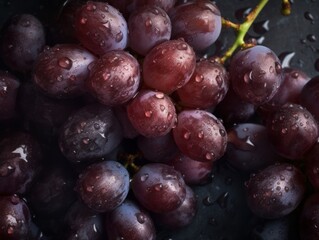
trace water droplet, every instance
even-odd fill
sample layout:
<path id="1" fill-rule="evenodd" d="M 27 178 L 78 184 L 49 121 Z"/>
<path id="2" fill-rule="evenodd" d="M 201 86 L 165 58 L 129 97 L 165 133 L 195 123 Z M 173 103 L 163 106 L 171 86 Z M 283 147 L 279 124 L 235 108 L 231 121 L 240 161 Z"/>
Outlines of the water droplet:
<path id="1" fill-rule="evenodd" d="M 195 81 L 198 83 L 202 82 L 204 80 L 204 76 L 200 74 L 201 75 L 196 75 L 195 77 Z"/>
<path id="2" fill-rule="evenodd" d="M 90 2 L 88 3 L 87 4 L 86 9 L 89 11 L 95 11 L 96 9 L 96 5 Z"/>
<path id="3" fill-rule="evenodd" d="M 20 202 L 20 198 L 15 194 L 11 196 L 10 201 L 11 203 L 15 205 L 19 203 Z"/>
<path id="4" fill-rule="evenodd" d="M 313 16 L 310 12 L 306 11 L 304 14 L 305 19 L 306 19 L 312 22 L 313 20 L 314 22 L 314 17 Z"/>
<path id="5" fill-rule="evenodd" d="M 190 139 L 190 137 L 191 133 L 189 132 L 185 132 L 183 136 L 185 140 L 186 138 L 186 140 Z"/>
<path id="6" fill-rule="evenodd" d="M 203 204 L 207 206 L 210 206 L 214 204 L 214 202 L 211 196 L 208 196 L 203 199 Z"/>
<path id="7" fill-rule="evenodd" d="M 230 193 L 226 192 L 224 193 L 218 197 L 218 199 L 216 201 L 220 207 L 224 209 L 225 208 L 227 207 L 228 197 L 229 199 L 229 194 Z"/>
<path id="8" fill-rule="evenodd" d="M 163 186 L 160 182 L 158 185 L 157 183 L 154 187 L 155 191 L 161 191 L 163 188 Z"/>
<path id="9" fill-rule="evenodd" d="M 214 156 L 214 153 L 211 153 L 209 152 L 205 154 L 205 158 L 208 160 L 212 160 Z"/>
<path id="10" fill-rule="evenodd" d="M 280 74 L 282 70 L 282 67 L 280 63 L 278 62 L 276 62 L 275 65 L 275 69 L 277 74 Z"/>
<path id="11" fill-rule="evenodd" d="M 205 132 L 202 131 L 198 132 L 198 136 L 197 134 L 198 138 L 202 139 L 204 137 L 204 133 Z"/>
<path id="12" fill-rule="evenodd" d="M 152 116 L 153 112 L 151 111 L 145 111 L 144 115 L 146 116 L 144 117 L 150 118 Z"/>
<path id="13" fill-rule="evenodd" d="M 157 92 L 155 95 L 155 97 L 159 99 L 163 99 L 164 97 L 164 93 L 160 92 Z"/>
<path id="14" fill-rule="evenodd" d="M 87 192 L 93 192 L 94 186 L 87 186 L 86 189 Z"/>
<path id="15" fill-rule="evenodd" d="M 151 19 L 147 19 L 145 22 L 145 27 L 151 27 L 152 25 L 152 23 Z"/>
<path id="16" fill-rule="evenodd" d="M 249 83 L 253 80 L 253 72 L 251 71 L 247 73 L 245 73 L 244 78 L 244 82 L 248 84 Z"/>
<path id="17" fill-rule="evenodd" d="M 256 33 L 260 34 L 264 34 L 269 31 L 269 20 L 265 20 L 263 21 L 262 21 L 254 23 L 253 28 Z"/>
<path id="18" fill-rule="evenodd" d="M 309 34 L 307 37 L 307 39 L 311 42 L 316 42 L 316 36 L 312 34 Z"/>
<path id="19" fill-rule="evenodd" d="M 8 163 L 3 163 L 0 167 L 0 176 L 3 177 L 9 176 L 11 174 L 15 171 L 15 167 L 12 166 Z"/>
<path id="20" fill-rule="evenodd" d="M 223 129 L 219 129 L 219 132 L 222 137 L 225 137 L 226 135 L 226 131 Z"/>
<path id="21" fill-rule="evenodd" d="M 123 34 L 124 33 L 120 32 L 116 34 L 115 40 L 118 42 L 120 42 L 123 38 Z"/>
<path id="22" fill-rule="evenodd" d="M 135 215 L 137 219 L 137 221 L 141 224 L 145 223 L 146 219 L 145 215 L 142 213 L 136 213 Z"/>
<path id="23" fill-rule="evenodd" d="M 86 24 L 87 20 L 87 18 L 84 18 L 84 17 L 80 19 L 80 23 L 82 24 Z"/>
<path id="24" fill-rule="evenodd" d="M 100 124 L 98 123 L 94 123 L 94 128 L 97 130 L 101 129 L 100 128 Z"/>
<path id="25" fill-rule="evenodd" d="M 216 77 L 216 81 L 219 87 L 222 87 L 223 81 L 220 75 L 217 75 Z"/>
<path id="26" fill-rule="evenodd" d="M 177 45 L 177 49 L 180 50 L 187 50 L 188 48 L 186 43 L 181 43 Z"/>
<path id="27" fill-rule="evenodd" d="M 60 67 L 68 70 L 71 69 L 72 65 L 72 60 L 67 57 L 63 57 L 58 60 L 58 64 Z"/>
<path id="28" fill-rule="evenodd" d="M 20 24 L 24 27 L 29 27 L 31 25 L 30 22 L 31 21 L 24 21 Z"/>
<path id="29" fill-rule="evenodd" d="M 282 128 L 281 131 L 284 135 L 285 134 L 288 132 L 288 129 L 286 128 Z"/>
<path id="30" fill-rule="evenodd" d="M 85 145 L 89 144 L 90 139 L 88 138 L 83 138 L 82 141 Z"/>
<path id="31" fill-rule="evenodd" d="M 146 181 L 148 179 L 149 175 L 150 174 L 145 173 L 147 174 L 142 175 L 140 179 L 142 182 Z"/>
<path id="32" fill-rule="evenodd" d="M 132 78 L 134 77 L 129 77 L 127 81 L 127 86 L 131 87 L 134 86 L 135 82 L 136 81 Z"/>
<path id="33" fill-rule="evenodd" d="M 12 235 L 14 232 L 14 228 L 11 226 L 9 226 L 7 230 L 8 235 Z"/>
<path id="34" fill-rule="evenodd" d="M 163 111 L 165 110 L 165 106 L 161 104 L 160 106 L 160 110 Z"/>
<path id="35" fill-rule="evenodd" d="M 103 75 L 102 75 L 104 80 L 106 81 L 110 79 L 111 75 L 109 72 L 104 72 Z"/>

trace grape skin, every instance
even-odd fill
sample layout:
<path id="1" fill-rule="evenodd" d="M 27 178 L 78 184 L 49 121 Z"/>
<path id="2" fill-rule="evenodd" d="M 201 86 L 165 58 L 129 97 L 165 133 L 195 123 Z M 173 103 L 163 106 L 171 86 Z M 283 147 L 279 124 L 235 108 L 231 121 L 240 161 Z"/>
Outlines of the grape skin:
<path id="1" fill-rule="evenodd" d="M 178 114 L 177 124 L 173 131 L 174 138 L 177 145 L 181 152 L 185 155 L 189 157 L 194 160 L 205 162 L 212 162 L 222 157 L 226 150 L 227 140 L 227 136 L 226 131 L 224 127 L 220 121 L 212 114 L 203 110 L 184 110 Z"/>

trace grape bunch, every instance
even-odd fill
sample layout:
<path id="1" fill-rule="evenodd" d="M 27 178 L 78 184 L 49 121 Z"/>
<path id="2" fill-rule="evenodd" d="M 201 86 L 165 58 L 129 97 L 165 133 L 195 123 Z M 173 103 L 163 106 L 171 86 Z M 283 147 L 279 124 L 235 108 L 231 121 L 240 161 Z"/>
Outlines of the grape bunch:
<path id="1" fill-rule="evenodd" d="M 319 86 L 319 77 L 309 75 L 300 68 L 287 66 L 276 52 L 246 33 L 268 0 L 263 0 L 253 9 L 244 9 L 243 24 L 236 24 L 224 18 L 218 3 L 207 0 L 186 1 L 172 0 L 94 1 L 68 0 L 56 2 L 54 18 L 28 13 L 18 13 L 6 20 L 2 27 L 0 38 L 0 213 L 0 239 L 17 240 L 53 240 L 58 239 L 107 240 L 228 239 L 271 239 L 273 233 L 277 239 L 310 240 L 319 239 L 319 157 L 319 111 L 317 105 Z M 228 27 L 234 28 L 238 34 L 233 46 L 221 55 L 222 32 Z M 259 22 L 253 26 L 258 30 Z"/>

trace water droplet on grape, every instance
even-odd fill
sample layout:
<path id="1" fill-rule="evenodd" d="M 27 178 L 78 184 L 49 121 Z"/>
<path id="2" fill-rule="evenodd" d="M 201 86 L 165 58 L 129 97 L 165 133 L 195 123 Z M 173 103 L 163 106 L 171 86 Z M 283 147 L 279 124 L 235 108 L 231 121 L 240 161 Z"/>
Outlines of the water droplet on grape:
<path id="1" fill-rule="evenodd" d="M 11 226 L 10 225 L 7 229 L 8 236 L 9 235 L 15 234 L 14 233 L 14 228 Z"/>
<path id="2" fill-rule="evenodd" d="M 86 189 L 87 192 L 93 192 L 94 186 L 87 186 Z"/>
<path id="3" fill-rule="evenodd" d="M 224 129 L 219 129 L 219 132 L 222 137 L 225 137 L 226 135 L 226 133 Z"/>
<path id="4" fill-rule="evenodd" d="M 275 69 L 277 74 L 280 74 L 282 70 L 282 67 L 280 63 L 278 62 L 276 62 L 275 65 Z"/>
<path id="5" fill-rule="evenodd" d="M 63 57 L 58 60 L 58 64 L 60 67 L 68 70 L 71 69 L 72 65 L 72 60 L 67 57 Z"/>
<path id="6" fill-rule="evenodd" d="M 160 106 L 160 110 L 163 111 L 165 110 L 165 106 L 161 104 Z"/>
<path id="7" fill-rule="evenodd" d="M 191 133 L 189 132 L 185 132 L 183 136 L 185 140 L 186 138 L 186 140 L 190 139 L 190 137 Z"/>
<path id="8" fill-rule="evenodd" d="M 96 9 L 96 5 L 92 4 L 94 3 L 88 2 L 90 3 L 87 3 L 86 9 L 89 11 L 95 11 Z"/>
<path id="9" fill-rule="evenodd" d="M 147 19 L 145 22 L 145 27 L 151 27 L 152 25 L 152 23 L 151 19 Z"/>
<path id="10" fill-rule="evenodd" d="M 155 191 L 161 191 L 163 188 L 163 186 L 160 182 L 158 185 L 157 183 L 154 187 Z"/>
<path id="11" fill-rule="evenodd" d="M 152 116 L 153 112 L 151 111 L 145 111 L 144 115 L 146 116 L 144 117 L 150 118 Z"/>
<path id="12" fill-rule="evenodd" d="M 204 78 L 204 76 L 202 75 L 196 75 L 195 77 L 195 81 L 198 83 L 202 82 Z"/>
<path id="13" fill-rule="evenodd" d="M 88 138 L 83 138 L 82 141 L 86 146 L 89 142 L 91 140 Z"/>
<path id="14" fill-rule="evenodd" d="M 204 132 L 202 131 L 201 130 L 198 134 L 198 138 L 202 139 L 204 136 Z"/>
<path id="15" fill-rule="evenodd" d="M 138 213 L 134 216 L 136 216 L 137 221 L 141 224 L 145 223 L 146 219 L 145 215 L 142 213 Z"/>
<path id="16" fill-rule="evenodd" d="M 80 21 L 81 24 L 86 24 L 87 20 L 87 18 L 81 18 Z"/>
<path id="17" fill-rule="evenodd" d="M 11 196 L 10 201 L 11 203 L 15 205 L 19 203 L 20 202 L 20 198 L 15 194 Z"/>
<path id="18" fill-rule="evenodd" d="M 116 34 L 115 40 L 118 42 L 120 42 L 123 38 L 123 34 L 124 33 L 120 32 Z"/>
<path id="19" fill-rule="evenodd" d="M 316 36 L 312 34 L 309 34 L 307 37 L 307 39 L 311 42 L 316 42 Z"/>
<path id="20" fill-rule="evenodd" d="M 148 179 L 149 175 L 150 174 L 145 173 L 147 174 L 142 175 L 140 179 L 143 183 L 144 182 Z"/>
<path id="21" fill-rule="evenodd" d="M 155 97 L 159 99 L 163 99 L 164 97 L 164 93 L 160 92 L 157 92 L 155 95 Z"/>
<path id="22" fill-rule="evenodd" d="M 111 75 L 109 72 L 104 72 L 102 75 L 104 80 L 106 81 L 110 79 Z"/>
<path id="23" fill-rule="evenodd" d="M 177 45 L 177 49 L 180 50 L 187 50 L 188 47 L 187 46 L 185 43 L 181 43 Z"/>
<path id="24" fill-rule="evenodd" d="M 253 73 L 251 70 L 250 72 L 246 73 L 245 72 L 244 78 L 244 82 L 248 84 L 249 83 L 254 79 L 252 79 Z"/>

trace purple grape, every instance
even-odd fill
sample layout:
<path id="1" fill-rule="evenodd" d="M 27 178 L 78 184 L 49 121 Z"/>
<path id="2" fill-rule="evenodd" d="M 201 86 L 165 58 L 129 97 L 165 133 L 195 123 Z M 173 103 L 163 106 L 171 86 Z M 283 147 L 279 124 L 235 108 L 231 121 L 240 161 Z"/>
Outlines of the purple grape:
<path id="1" fill-rule="evenodd" d="M 120 143 L 122 139 L 122 129 L 112 110 L 108 107 L 97 104 L 91 104 L 80 109 L 72 115 L 69 118 L 62 127 L 59 138 L 59 144 L 61 151 L 68 160 L 76 163 L 88 161 L 103 157 L 113 151 Z"/>
<path id="2" fill-rule="evenodd" d="M 12 133 L 8 136 L 2 138 L 0 142 L 0 195 L 16 194 L 25 194 L 30 188 L 31 184 L 35 177 L 38 173 L 40 169 L 39 167 L 42 159 L 42 152 L 39 143 L 29 134 L 21 132 Z"/>
<path id="3" fill-rule="evenodd" d="M 94 53 L 98 55 L 102 55 L 109 51 L 114 50 L 122 50 L 126 48 L 128 40 L 128 32 L 127 23 L 123 16 L 117 9 L 105 2 L 89 1 L 81 6 L 75 13 L 75 28 L 77 37 L 80 42 L 87 48 Z"/>
<path id="4" fill-rule="evenodd" d="M 61 44 L 45 50 L 39 55 L 35 64 L 33 74 L 33 83 L 42 91 L 49 96 L 55 98 L 71 98 L 79 96 L 86 92 L 84 82 L 89 75 L 89 71 L 88 66 L 96 59 L 95 56 L 80 46 L 72 44 Z"/>
<path id="5" fill-rule="evenodd" d="M 197 200 L 194 192 L 190 187 L 186 186 L 186 195 L 185 199 L 181 205 L 176 209 L 170 212 L 155 215 L 156 220 L 157 220 L 163 225 L 168 228 L 173 229 L 184 227 L 190 224 L 194 218 L 196 214 L 197 210 Z"/>
<path id="6" fill-rule="evenodd" d="M 169 17 L 165 11 L 159 7 L 155 6 L 148 6 L 141 8 L 139 8 L 131 14 L 128 21 L 129 35 L 129 44 L 132 49 L 141 55 L 145 56 L 153 47 L 165 41 L 170 40 L 171 34 L 171 22 Z"/>
<path id="7" fill-rule="evenodd" d="M 318 136 L 318 126 L 316 121 L 311 114 L 311 113 L 301 106 L 296 104 L 285 104 L 272 114 L 267 121 L 267 129 L 271 143 L 273 144 L 277 152 L 281 155 L 285 157 L 293 160 L 302 158 L 311 147 L 317 142 Z"/>
<path id="8" fill-rule="evenodd" d="M 310 150 L 305 156 L 305 172 L 309 180 L 313 187 L 316 191 L 319 190 L 319 143 L 317 142 Z"/>
<path id="9" fill-rule="evenodd" d="M 175 107 L 172 101 L 165 93 L 148 90 L 141 90 L 133 99 L 127 106 L 127 111 L 128 117 L 133 126 L 137 131 L 140 134 L 146 137 L 157 137 L 165 135 L 169 133 L 174 125 L 176 121 L 176 114 Z"/>
<path id="10" fill-rule="evenodd" d="M 232 86 L 234 90 L 242 99 L 255 105 L 260 105 L 271 100 L 271 99 L 278 90 L 283 80 L 282 69 L 280 61 L 273 51 L 264 46 L 256 46 L 237 52 L 232 58 L 230 64 L 230 77 Z"/>
<path id="11" fill-rule="evenodd" d="M 201 110 L 184 110 L 178 114 L 177 124 L 173 131 L 175 141 L 180 151 L 186 156 L 192 159 L 197 161 L 208 162 L 212 162 L 222 157 L 226 150 L 227 140 L 227 136 L 226 131 L 224 127 L 220 121 L 212 114 L 208 112 Z"/>
<path id="12" fill-rule="evenodd" d="M 17 78 L 12 75 L 8 72 L 0 71 L 0 120 L 9 119 L 14 117 L 17 97 L 19 86 L 20 88 L 20 83 L 17 79 Z"/>
<path id="13" fill-rule="evenodd" d="M 187 43 L 182 40 L 169 40 L 158 45 L 152 49 L 148 53 L 145 57 L 143 63 L 143 73 L 144 83 L 149 87 L 156 90 L 169 94 L 180 88 L 186 84 L 190 79 L 195 69 L 196 63 L 196 58 L 195 54 L 193 50 Z"/>
<path id="14" fill-rule="evenodd" d="M 282 164 L 278 164 L 272 165 L 255 174 L 252 175 L 246 185 L 246 190 L 247 202 L 249 207 L 253 213 L 260 217 L 271 219 L 285 216 L 294 211 L 303 199 L 305 192 L 305 178 L 302 172 L 291 164 L 284 163 Z"/>
<path id="15" fill-rule="evenodd" d="M 114 161 L 105 161 L 97 163 L 88 166 L 79 176 L 77 183 L 77 191 L 80 197 L 86 206 L 97 212 L 106 212 L 111 211 L 118 207 L 126 198 L 129 191 L 129 174 L 125 168 L 118 162 Z"/>
<path id="16" fill-rule="evenodd" d="M 318 122 L 319 120 L 319 112 L 318 107 L 316 103 L 318 102 L 319 82 L 319 76 L 316 76 L 314 77 L 306 83 L 301 91 L 300 96 L 300 104 L 306 108 L 316 119 Z"/>
<path id="17" fill-rule="evenodd" d="M 190 81 L 181 88 L 176 91 L 181 101 L 181 105 L 191 108 L 198 108 L 202 109 L 209 108 L 214 108 L 225 96 L 228 90 L 229 86 L 229 82 L 228 75 L 225 68 L 220 64 L 216 62 L 209 60 L 204 60 L 197 62 L 196 66 L 195 71 L 190 80 Z"/>
<path id="18" fill-rule="evenodd" d="M 45 35 L 44 28 L 42 24 L 35 16 L 28 14 L 18 14 L 20 15 L 15 15 L 8 20 L 2 32 L 0 43 L 0 55 L 2 59 L 7 66 L 14 71 L 23 72 L 28 72 L 33 69 L 33 65 L 40 52 L 43 50 L 45 43 Z"/>
<path id="19" fill-rule="evenodd" d="M 137 205 L 131 201 L 126 200 L 118 207 L 113 211 L 107 214 L 105 223 L 108 236 L 109 240 L 121 239 L 140 240 L 156 240 L 156 233 L 154 225 L 152 220 L 148 213 Z"/>
<path id="20" fill-rule="evenodd" d="M 174 167 L 174 169 L 180 172 L 181 173 L 186 184 L 191 185 L 197 185 L 202 184 L 200 185 L 207 183 L 210 179 L 213 166 L 213 162 L 209 161 L 204 162 L 196 161 L 180 153 L 167 162 L 169 163 L 168 164 Z"/>
<path id="21" fill-rule="evenodd" d="M 28 207 L 25 202 L 16 195 L 11 195 L 9 196 L 0 196 L 0 210 L 1 214 L 0 217 L 0 226 L 1 224 L 0 233 L 0 238 L 2 239 L 15 240 L 28 239 L 29 234 L 29 230 L 31 223 L 31 214 Z"/>
<path id="22" fill-rule="evenodd" d="M 275 163 L 277 161 L 281 160 L 281 158 L 276 152 L 272 144 L 270 143 L 266 127 L 262 125 L 253 123 L 242 123 L 244 124 L 239 124 L 228 130 L 228 143 L 226 152 L 227 160 L 230 165 L 239 170 L 245 172 L 255 172 Z"/>
<path id="23" fill-rule="evenodd" d="M 176 39 L 179 38 L 183 38 L 191 46 L 197 51 L 205 50 L 207 48 L 215 42 L 221 33 L 222 23 L 220 10 L 218 8 L 215 4 L 207 0 L 208 1 L 197 1 L 189 2 L 179 5 L 172 9 L 169 13 L 172 23 L 172 38 Z"/>
<path id="24" fill-rule="evenodd" d="M 96 61 L 94 63 L 90 68 L 90 75 L 86 82 L 88 89 L 89 93 L 94 97 L 101 103 L 108 106 L 114 106 L 123 104 L 133 98 L 137 91 L 139 86 L 140 80 L 140 73 L 139 64 L 135 58 L 127 52 L 118 50 L 116 51 L 109 51 Z"/>
<path id="25" fill-rule="evenodd" d="M 180 173 L 176 171 L 170 166 L 164 164 L 158 163 L 151 163 L 142 166 L 139 170 L 134 176 L 132 180 L 131 185 L 133 192 L 139 203 L 144 207 L 153 212 L 159 213 L 168 212 L 172 211 L 178 208 L 183 202 L 186 196 L 186 186 L 184 181 Z"/>

